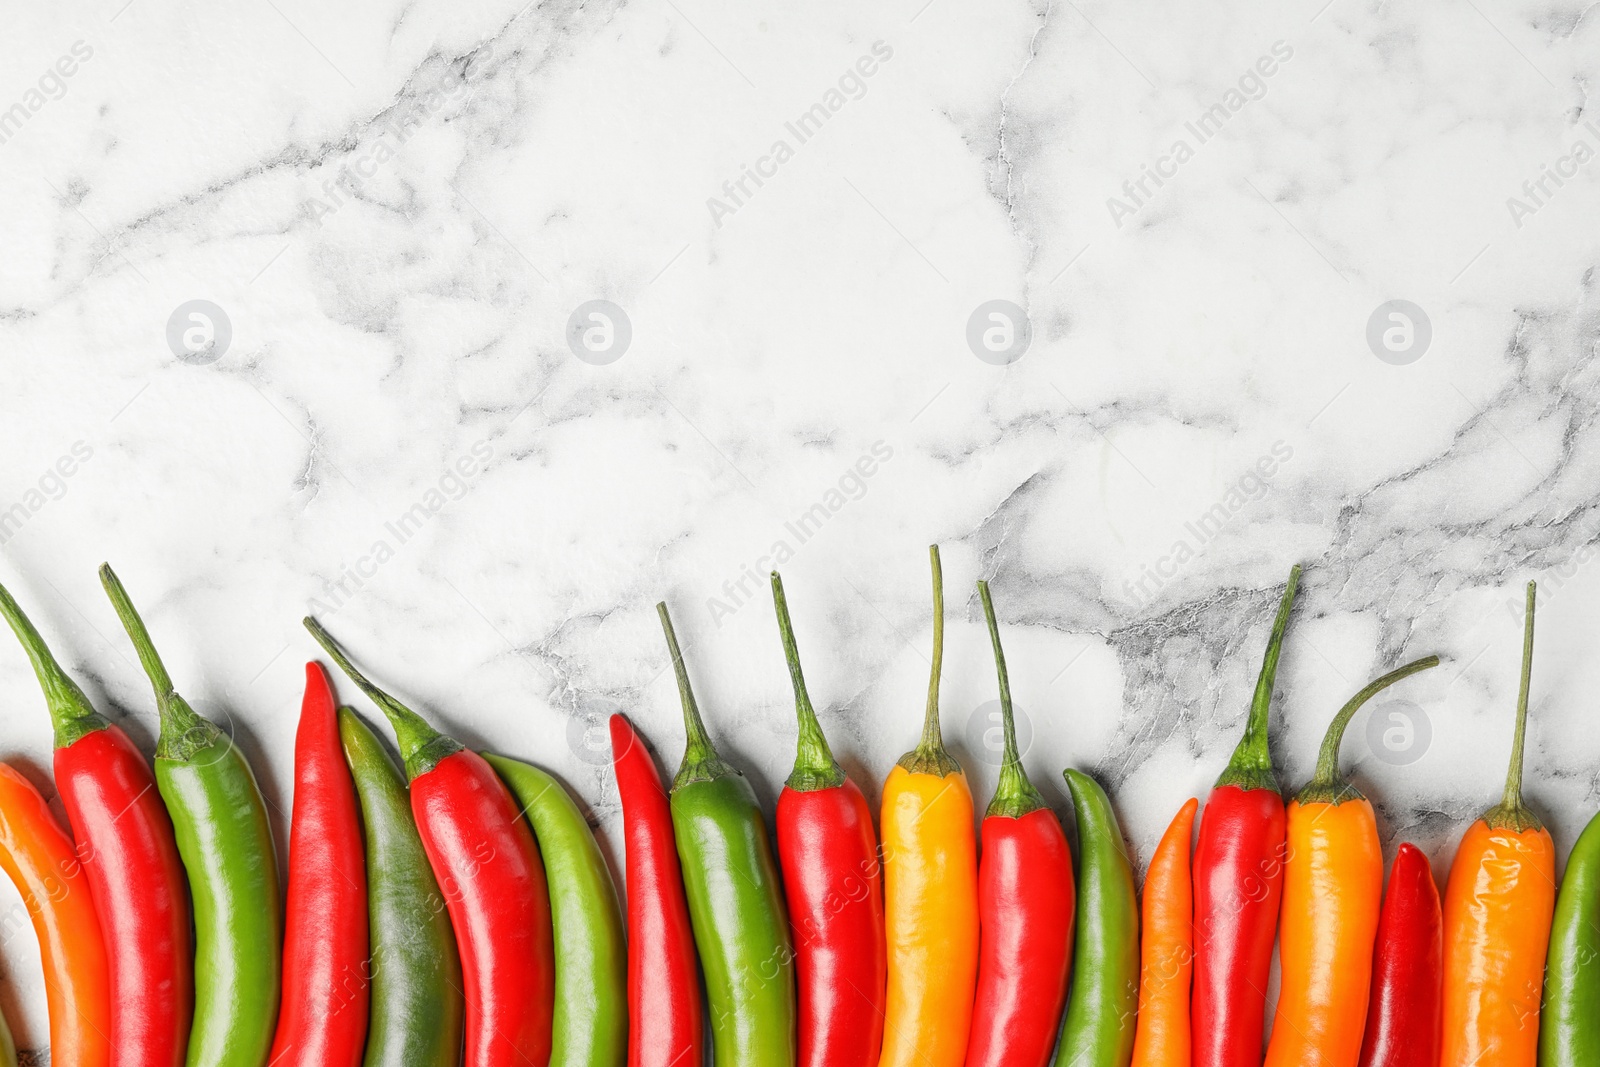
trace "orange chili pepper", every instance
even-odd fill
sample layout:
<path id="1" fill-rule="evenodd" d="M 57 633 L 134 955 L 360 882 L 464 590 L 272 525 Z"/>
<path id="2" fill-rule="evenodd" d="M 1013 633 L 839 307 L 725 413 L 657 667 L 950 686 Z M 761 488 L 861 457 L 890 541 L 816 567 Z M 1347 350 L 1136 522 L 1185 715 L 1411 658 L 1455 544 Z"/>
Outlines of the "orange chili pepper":
<path id="1" fill-rule="evenodd" d="M 1379 691 L 1410 675 L 1437 665 L 1438 657 L 1431 656 L 1403 666 L 1371 682 L 1341 708 L 1326 732 L 1313 779 L 1287 807 L 1287 852 L 1279 938 L 1281 985 L 1265 1067 L 1357 1067 L 1362 1042 L 1383 887 L 1383 856 L 1374 812 L 1371 803 L 1338 774 L 1338 754 L 1344 731 L 1356 711 Z"/>
<path id="2" fill-rule="evenodd" d="M 1524 738 L 1532 663 L 1535 584 L 1527 586 L 1523 660 L 1513 748 L 1502 802 L 1489 810 L 1466 830 L 1450 871 L 1443 908 L 1443 1031 L 1441 1067 L 1532 1067 L 1536 1064 L 1544 967 L 1556 896 L 1555 853 L 1552 837 L 1535 814 L 1524 805 L 1521 790 Z"/>
<path id="3" fill-rule="evenodd" d="M 1193 914 L 1190 858 L 1194 823 L 1199 801 L 1191 797 L 1180 809 L 1165 832 L 1153 854 L 1145 880 L 1142 907 L 1141 972 L 1137 1021 L 1131 1067 L 1191 1067 L 1190 991 L 1193 961 Z"/>
<path id="4" fill-rule="evenodd" d="M 0 865 L 12 879 L 30 914 L 39 941 L 45 979 L 49 1023 L 51 1062 L 55 1067 L 107 1067 L 110 1061 L 111 1005 L 108 965 L 99 921 L 87 879 L 70 838 L 38 790 L 13 767 L 0 762 Z"/>
<path id="5" fill-rule="evenodd" d="M 906 754 L 890 772 L 883 791 L 881 822 L 884 857 L 885 917 L 888 949 L 886 1019 L 880 1067 L 962 1067 L 968 1043 L 977 974 L 979 931 L 974 804 L 963 771 L 942 745 L 938 701 L 943 635 L 942 579 L 937 547 L 931 547 L 935 611 L 933 667 L 923 733 L 916 750 Z"/>

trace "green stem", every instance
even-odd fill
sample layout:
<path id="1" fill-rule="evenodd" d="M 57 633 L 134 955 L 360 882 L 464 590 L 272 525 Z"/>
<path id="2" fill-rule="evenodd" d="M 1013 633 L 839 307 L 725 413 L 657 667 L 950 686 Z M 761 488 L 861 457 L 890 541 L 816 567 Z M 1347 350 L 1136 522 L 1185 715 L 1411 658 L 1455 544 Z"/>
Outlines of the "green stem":
<path id="1" fill-rule="evenodd" d="M 1282 645 L 1301 570 L 1298 564 L 1292 568 L 1274 623 L 1255 691 L 1244 735 L 1236 747 L 1227 767 L 1216 783 L 1218 787 L 1232 785 L 1245 790 L 1268 789 L 1277 792 L 1279 788 L 1272 765 L 1269 744 L 1269 727 L 1270 705 Z"/>
<path id="2" fill-rule="evenodd" d="M 677 680 L 686 734 L 686 746 L 683 758 L 673 784 L 674 791 L 693 782 L 707 781 L 739 772 L 720 758 L 709 738 L 695 700 L 685 664 L 670 618 L 666 604 L 662 601 L 657 608 Z"/>
<path id="3" fill-rule="evenodd" d="M 429 772 L 448 756 L 463 750 L 464 746 L 454 739 L 441 733 L 418 714 L 367 679 L 353 664 L 340 646 L 314 618 L 308 616 L 303 619 L 303 624 L 317 642 L 342 671 L 382 710 L 394 729 L 409 781 Z"/>
<path id="4" fill-rule="evenodd" d="M 845 783 L 844 771 L 834 758 L 807 692 L 789 612 L 780 576 L 774 570 L 771 574 L 771 583 L 782 643 L 794 693 L 798 726 L 797 753 L 795 764 L 786 782 L 788 788 L 802 792 L 837 787 Z"/>
<path id="5" fill-rule="evenodd" d="M 0 611 L 22 644 L 42 688 L 53 727 L 54 747 L 58 749 L 67 747 L 88 734 L 107 727 L 110 723 L 97 712 L 79 686 L 66 674 L 26 615 L 6 588 L 0 584 Z"/>
<path id="6" fill-rule="evenodd" d="M 1533 650 L 1536 585 L 1530 580 L 1526 589 L 1523 654 L 1513 747 L 1501 803 L 1488 811 L 1483 820 L 1493 829 L 1510 829 L 1518 833 L 1531 829 L 1543 831 L 1543 823 L 1533 811 L 1525 806 L 1522 795 L 1525 732 L 1530 691 Z"/>
<path id="7" fill-rule="evenodd" d="M 156 758 L 188 762 L 223 735 L 221 729 L 197 713 L 177 692 L 142 619 L 121 582 L 107 562 L 99 570 L 100 579 L 153 687 L 158 707 L 160 729 L 156 749 Z"/>
<path id="8" fill-rule="evenodd" d="M 922 733 L 918 744 L 914 750 L 902 756 L 897 762 L 906 772 L 930 774 L 940 777 L 961 773 L 961 767 L 944 747 L 940 723 L 939 696 L 942 668 L 944 629 L 944 605 L 942 591 L 942 570 L 938 547 L 932 544 L 929 549 L 932 572 L 934 613 L 933 620 L 933 653 L 928 696 Z"/>
<path id="9" fill-rule="evenodd" d="M 1340 746 L 1347 727 L 1356 712 L 1377 693 L 1407 677 L 1438 665 L 1438 656 L 1429 656 L 1404 665 L 1372 681 L 1348 701 L 1335 716 L 1327 730 L 1321 747 L 1315 773 L 1311 781 L 1295 798 L 1302 804 L 1317 803 L 1339 804 L 1345 800 L 1362 798 L 1360 792 L 1338 774 L 1338 762 Z"/>
<path id="10" fill-rule="evenodd" d="M 1015 738 L 1014 713 L 1009 684 L 1009 678 L 989 588 L 986 581 L 980 580 L 977 584 L 993 649 L 998 676 L 1003 725 L 1004 755 L 995 794 L 984 817 L 1005 817 L 1018 818 L 1045 807 L 1044 799 L 1031 782 L 1022 765 Z"/>

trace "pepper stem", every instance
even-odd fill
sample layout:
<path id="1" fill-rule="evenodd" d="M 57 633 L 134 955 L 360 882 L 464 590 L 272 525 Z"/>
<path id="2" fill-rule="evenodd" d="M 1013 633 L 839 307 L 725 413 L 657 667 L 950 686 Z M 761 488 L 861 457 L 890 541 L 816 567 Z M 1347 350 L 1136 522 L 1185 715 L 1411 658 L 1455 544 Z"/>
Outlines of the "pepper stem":
<path id="1" fill-rule="evenodd" d="M 807 692 L 781 578 L 774 570 L 770 576 L 777 618 L 794 694 L 798 724 L 797 755 L 793 769 L 785 784 L 788 788 L 802 792 L 837 787 L 845 782 L 845 774 L 832 753 Z"/>
<path id="2" fill-rule="evenodd" d="M 429 772 L 448 756 L 464 749 L 461 743 L 437 730 L 418 714 L 367 679 L 353 664 L 343 650 L 318 621 L 307 615 L 302 623 L 322 648 L 339 667 L 384 713 L 393 727 L 409 781 Z"/>
<path id="3" fill-rule="evenodd" d="M 1232 785 L 1245 790 L 1268 789 L 1277 792 L 1279 788 L 1272 765 L 1269 744 L 1269 727 L 1270 705 L 1282 645 L 1301 570 L 1296 564 L 1291 570 L 1273 626 L 1255 691 L 1244 735 L 1236 747 L 1227 767 L 1216 783 L 1218 787 Z"/>
<path id="4" fill-rule="evenodd" d="M 157 758 L 188 762 L 223 734 L 220 728 L 194 711 L 176 690 L 145 625 L 124 587 L 107 562 L 99 570 L 99 577 L 153 687 L 158 708 L 160 727 L 155 753 Z"/>
<path id="5" fill-rule="evenodd" d="M 918 744 L 914 750 L 902 756 L 897 762 L 906 772 L 930 774 L 940 777 L 961 773 L 961 767 L 944 747 L 940 723 L 939 694 L 942 670 L 944 631 L 944 606 L 942 590 L 942 569 L 938 547 L 932 544 L 929 548 L 933 586 L 933 651 L 928 696 L 922 733 Z"/>
<path id="6" fill-rule="evenodd" d="M 990 592 L 986 581 L 980 580 L 977 584 L 992 645 L 998 675 L 1003 731 L 1003 759 L 995 794 L 985 813 L 985 818 L 1001 816 L 1019 818 L 1045 806 L 1044 799 L 1031 782 L 1022 765 L 1016 742 L 1013 705 L 1009 685 L 1009 678 Z"/>
<path id="7" fill-rule="evenodd" d="M 1492 829 L 1510 829 L 1518 833 L 1531 829 L 1543 830 L 1543 823 L 1533 811 L 1525 806 L 1522 795 L 1525 732 L 1530 691 L 1533 649 L 1536 584 L 1530 580 L 1526 588 L 1523 654 L 1513 747 L 1501 803 L 1485 813 L 1484 820 Z"/>
<path id="8" fill-rule="evenodd" d="M 1340 746 L 1347 727 L 1356 712 L 1376 694 L 1409 676 L 1438 665 L 1438 656 L 1429 656 L 1404 665 L 1373 680 L 1346 703 L 1335 716 L 1326 731 L 1313 778 L 1296 798 L 1300 804 L 1319 803 L 1337 804 L 1349 799 L 1361 799 L 1361 793 L 1338 773 L 1338 762 Z"/>
<path id="9" fill-rule="evenodd" d="M 687 671 L 666 604 L 662 601 L 657 607 L 676 677 L 682 708 L 686 737 L 685 753 L 673 783 L 673 791 L 692 783 L 712 780 L 718 777 L 739 772 L 721 759 L 709 738 L 695 700 Z"/>
<path id="10" fill-rule="evenodd" d="M 58 749 L 67 747 L 88 734 L 107 727 L 110 723 L 96 711 L 82 690 L 61 667 L 34 626 L 6 588 L 0 584 L 0 611 L 23 646 L 43 691 L 53 728 L 54 747 Z"/>

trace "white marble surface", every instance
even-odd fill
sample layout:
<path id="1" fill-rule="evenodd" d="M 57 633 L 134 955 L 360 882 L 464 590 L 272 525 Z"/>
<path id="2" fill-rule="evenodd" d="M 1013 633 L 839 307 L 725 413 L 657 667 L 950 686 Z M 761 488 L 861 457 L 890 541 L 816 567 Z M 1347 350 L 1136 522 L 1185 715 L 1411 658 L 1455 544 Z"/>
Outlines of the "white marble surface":
<path id="1" fill-rule="evenodd" d="M 653 603 L 671 603 L 713 733 L 771 801 L 792 759 L 789 695 L 762 569 L 778 542 L 814 697 L 837 753 L 870 793 L 917 734 L 931 627 L 924 545 L 943 544 L 951 604 L 944 718 L 983 803 L 995 779 L 966 728 L 996 690 L 972 581 L 992 579 L 1018 697 L 1033 727 L 1027 767 L 1063 807 L 1062 766 L 1092 768 L 1112 789 L 1131 840 L 1145 854 L 1183 798 L 1207 788 L 1238 735 L 1279 584 L 1295 560 L 1307 568 L 1280 675 L 1273 741 L 1286 784 L 1304 781 L 1328 716 L 1374 672 L 1433 651 L 1445 664 L 1397 690 L 1432 726 L 1408 766 L 1375 758 L 1361 715 L 1344 758 L 1379 806 L 1387 841 L 1420 840 L 1443 874 L 1454 836 L 1497 795 L 1510 745 L 1523 580 L 1543 583 L 1527 781 L 1565 848 L 1600 802 L 1596 721 L 1600 440 L 1596 383 L 1600 17 L 1583 0 L 1362 3 L 895 2 L 890 4 L 370 2 L 353 9 L 298 0 L 207 5 L 111 0 L 18 8 L 0 42 L 0 239 L 0 508 L 11 509 L 0 569 L 70 668 L 147 749 L 155 737 L 151 697 L 93 574 L 109 558 L 141 604 L 184 691 L 235 728 L 280 814 L 291 806 L 291 744 L 313 607 L 376 677 L 467 741 L 535 759 L 565 774 L 617 846 L 616 790 L 567 725 L 582 709 L 624 706 L 672 765 L 682 736 Z M 22 655 L 0 642 L 3 756 L 46 769 L 50 731 Z M 5 940 L 1 1002 L 27 1048 L 46 1038 L 36 949 L 27 930 Z M 998 298 L 1027 308 L 1032 346 L 1009 367 L 979 361 L 964 338 L 972 310 Z M 568 315 L 592 298 L 625 308 L 632 344 L 607 366 L 579 361 L 565 343 Z M 1368 317 L 1393 298 L 1424 308 L 1433 336 L 1420 360 L 1392 366 L 1368 349 Z M 196 298 L 225 310 L 232 340 L 214 363 L 180 362 L 165 339 L 169 315 Z M 827 517 L 803 542 L 785 526 L 821 502 Z M 788 125 L 819 103 L 828 117 L 802 141 Z M 403 543 L 385 524 L 436 503 Z M 1200 536 L 1187 526 L 1221 502 L 1226 518 Z M 847 473 L 877 448 L 870 478 Z"/>

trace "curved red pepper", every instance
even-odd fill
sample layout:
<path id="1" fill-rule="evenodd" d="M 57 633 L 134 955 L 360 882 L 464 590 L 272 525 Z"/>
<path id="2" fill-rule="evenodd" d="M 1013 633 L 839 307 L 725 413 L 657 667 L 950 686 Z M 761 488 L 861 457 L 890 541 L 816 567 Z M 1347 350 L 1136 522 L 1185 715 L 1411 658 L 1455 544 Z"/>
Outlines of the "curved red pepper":
<path id="1" fill-rule="evenodd" d="M 357 796 L 341 743 L 335 699 L 324 671 L 315 663 L 307 663 L 305 692 L 295 746 L 295 778 L 287 886 L 281 1008 L 269 1063 L 276 1067 L 359 1067 L 364 1050 L 369 1008 L 369 946 L 365 856 Z"/>
<path id="2" fill-rule="evenodd" d="M 615 775 L 623 807 L 627 890 L 629 1042 L 629 1067 L 683 1067 L 702 1064 L 704 1048 L 703 1022 L 697 958 L 667 795 L 649 751 L 623 715 L 614 713 L 609 720 Z"/>
<path id="3" fill-rule="evenodd" d="M 1359 1062 L 1360 1067 L 1436 1067 L 1440 1059 L 1442 948 L 1442 921 L 1440 895 L 1426 854 L 1410 843 L 1399 845 L 1379 921 L 1366 1026 Z"/>

